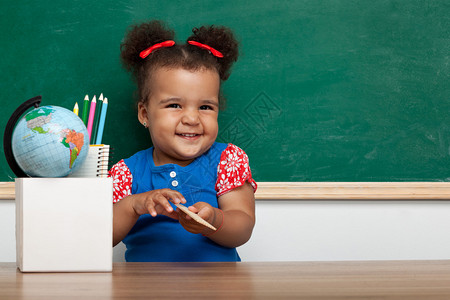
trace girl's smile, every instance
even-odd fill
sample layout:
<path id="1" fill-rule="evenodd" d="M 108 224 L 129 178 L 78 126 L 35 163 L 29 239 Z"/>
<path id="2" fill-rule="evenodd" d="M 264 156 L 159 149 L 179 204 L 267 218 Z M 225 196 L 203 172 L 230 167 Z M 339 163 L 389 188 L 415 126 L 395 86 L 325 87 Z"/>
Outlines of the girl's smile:
<path id="1" fill-rule="evenodd" d="M 180 68 L 173 69 L 159 68 L 151 75 L 152 92 L 146 103 L 142 102 L 139 105 L 139 120 L 148 124 L 154 148 L 153 156 L 155 165 L 173 163 L 185 166 L 207 151 L 215 141 L 218 131 L 218 125 L 217 120 L 219 108 L 219 96 L 220 80 L 217 72 L 205 69 L 191 71 Z"/>

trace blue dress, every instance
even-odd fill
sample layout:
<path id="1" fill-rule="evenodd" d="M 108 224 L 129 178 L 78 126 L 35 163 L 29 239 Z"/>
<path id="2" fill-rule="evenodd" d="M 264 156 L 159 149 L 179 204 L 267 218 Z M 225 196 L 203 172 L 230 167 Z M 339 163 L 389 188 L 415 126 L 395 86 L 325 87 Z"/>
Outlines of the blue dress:
<path id="1" fill-rule="evenodd" d="M 133 262 L 156 261 L 177 261 L 181 262 L 202 261 L 241 261 L 235 248 L 228 248 L 217 244 L 208 238 L 198 234 L 193 234 L 185 230 L 178 221 L 162 215 L 154 217 L 147 214 L 139 217 L 138 221 L 123 240 L 127 248 L 125 255 L 126 261 Z M 133 176 L 132 189 L 132 194 L 141 193 L 156 189 L 170 188 L 181 193 L 187 201 L 186 206 L 190 206 L 197 202 L 206 202 L 217 209 L 218 204 L 215 186 L 217 179 L 217 168 L 219 164 L 222 152 L 227 148 L 227 144 L 214 143 L 210 149 L 187 166 L 183 167 L 175 164 L 170 164 L 155 166 L 153 159 L 153 147 L 139 152 L 124 161 Z"/>

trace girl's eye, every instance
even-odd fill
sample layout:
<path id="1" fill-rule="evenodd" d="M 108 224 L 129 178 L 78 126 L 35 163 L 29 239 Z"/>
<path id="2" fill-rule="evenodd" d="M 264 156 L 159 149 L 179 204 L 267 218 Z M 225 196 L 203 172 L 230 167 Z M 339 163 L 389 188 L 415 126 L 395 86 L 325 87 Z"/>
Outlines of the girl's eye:
<path id="1" fill-rule="evenodd" d="M 174 103 L 170 104 L 166 107 L 171 108 L 178 108 L 182 107 L 178 104 Z"/>
<path id="2" fill-rule="evenodd" d="M 213 107 L 209 105 L 202 105 L 200 108 L 200 110 L 213 110 Z"/>

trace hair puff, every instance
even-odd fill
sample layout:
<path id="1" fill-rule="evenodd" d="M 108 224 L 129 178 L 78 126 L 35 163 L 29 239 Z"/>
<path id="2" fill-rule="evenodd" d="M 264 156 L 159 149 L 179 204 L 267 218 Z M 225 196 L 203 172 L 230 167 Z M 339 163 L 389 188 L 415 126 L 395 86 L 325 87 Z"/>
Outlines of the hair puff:
<path id="1" fill-rule="evenodd" d="M 174 31 L 167 28 L 163 22 L 155 20 L 137 25 L 132 25 L 129 29 L 125 38 L 120 47 L 121 55 L 120 53 L 121 60 L 125 69 L 135 74 L 139 72 L 139 68 L 145 63 L 145 60 L 141 59 L 139 55 L 140 52 L 155 44 L 168 40 L 173 40 L 175 35 Z"/>
<path id="2" fill-rule="evenodd" d="M 229 28 L 222 26 L 216 26 L 213 25 L 209 26 L 202 26 L 198 28 L 197 27 L 192 29 L 193 34 L 186 41 L 195 41 L 209 46 L 221 52 L 225 56 L 222 58 L 217 58 L 218 64 L 220 65 L 219 72 L 220 77 L 223 81 L 227 80 L 230 75 L 230 70 L 233 63 L 237 61 L 238 55 L 238 42 L 233 33 Z M 204 48 L 198 51 L 205 51 Z M 191 47 L 198 47 L 194 46 L 188 46 Z"/>

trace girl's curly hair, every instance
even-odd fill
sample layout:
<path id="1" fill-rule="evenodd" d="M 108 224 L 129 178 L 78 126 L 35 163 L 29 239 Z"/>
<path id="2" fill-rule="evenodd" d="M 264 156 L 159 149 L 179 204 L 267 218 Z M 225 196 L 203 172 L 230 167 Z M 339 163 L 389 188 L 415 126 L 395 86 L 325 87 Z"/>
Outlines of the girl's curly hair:
<path id="1" fill-rule="evenodd" d="M 229 78 L 231 66 L 238 59 L 238 43 L 232 32 L 229 28 L 221 26 L 203 26 L 192 29 L 192 35 L 188 37 L 186 44 L 176 44 L 172 47 L 162 48 L 152 52 L 149 56 L 143 59 L 139 56 L 140 52 L 155 44 L 169 40 L 174 40 L 175 35 L 174 31 L 170 29 L 161 21 L 152 21 L 131 26 L 121 46 L 121 60 L 125 69 L 131 72 L 138 87 L 138 101 L 145 103 L 151 93 L 149 81 L 154 70 L 161 67 L 172 68 L 183 68 L 187 70 L 193 71 L 201 69 L 205 69 L 217 71 L 222 82 Z M 193 41 L 205 44 L 221 52 L 223 57 L 219 58 L 211 54 L 209 51 L 187 43 Z M 223 104 L 224 99 L 221 99 L 221 107 Z"/>

